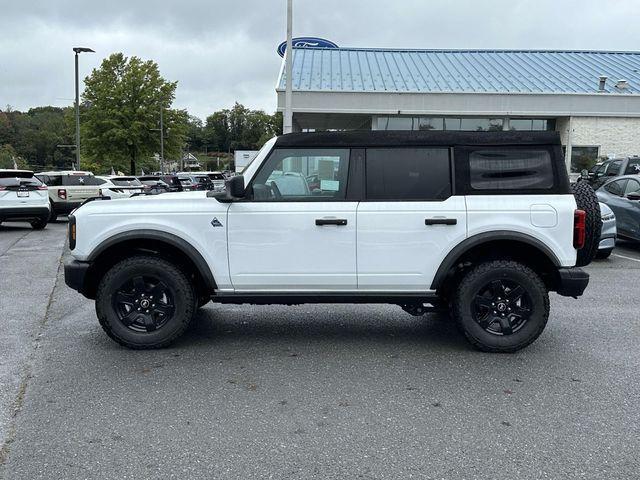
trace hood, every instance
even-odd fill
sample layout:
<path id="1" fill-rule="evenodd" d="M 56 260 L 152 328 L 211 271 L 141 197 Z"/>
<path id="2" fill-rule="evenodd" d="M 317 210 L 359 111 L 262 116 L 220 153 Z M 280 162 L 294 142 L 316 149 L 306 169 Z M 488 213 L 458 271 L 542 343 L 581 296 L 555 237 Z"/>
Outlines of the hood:
<path id="1" fill-rule="evenodd" d="M 141 215 L 153 213 L 164 213 L 171 214 L 204 211 L 212 212 L 225 210 L 228 206 L 219 202 L 214 197 L 207 197 L 207 191 L 190 191 L 186 192 L 165 193 L 157 195 L 140 195 L 129 198 L 124 198 L 105 200 L 95 200 L 81 206 L 74 211 L 75 216 L 111 214 L 124 214 Z"/>

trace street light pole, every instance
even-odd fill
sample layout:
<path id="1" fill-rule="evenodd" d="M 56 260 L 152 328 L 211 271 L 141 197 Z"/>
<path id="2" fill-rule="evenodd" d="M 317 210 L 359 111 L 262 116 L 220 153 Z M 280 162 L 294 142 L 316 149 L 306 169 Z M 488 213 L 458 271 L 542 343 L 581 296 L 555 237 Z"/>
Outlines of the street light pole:
<path id="1" fill-rule="evenodd" d="M 286 79 L 285 90 L 285 108 L 283 118 L 283 134 L 290 133 L 293 131 L 292 118 L 292 67 L 293 57 L 292 34 L 292 0 L 287 0 L 287 33 L 285 57 L 285 75 Z"/>
<path id="2" fill-rule="evenodd" d="M 164 108 L 161 104 L 160 111 L 160 165 L 161 173 L 163 173 L 164 167 L 164 139 L 163 116 L 163 112 Z"/>
<path id="3" fill-rule="evenodd" d="M 84 47 L 74 47 L 73 50 L 75 53 L 75 117 L 76 129 L 75 133 L 76 139 L 75 143 L 76 151 L 76 169 L 80 170 L 80 122 L 79 99 L 79 62 L 78 58 L 80 53 L 87 52 L 95 52 L 92 49 Z"/>

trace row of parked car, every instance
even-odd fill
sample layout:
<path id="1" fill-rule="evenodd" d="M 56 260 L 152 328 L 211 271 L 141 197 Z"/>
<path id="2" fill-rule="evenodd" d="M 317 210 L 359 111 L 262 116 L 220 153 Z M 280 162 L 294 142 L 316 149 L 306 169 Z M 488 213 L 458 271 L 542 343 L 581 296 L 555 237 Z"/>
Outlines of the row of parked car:
<path id="1" fill-rule="evenodd" d="M 583 171 L 578 181 L 588 182 L 595 189 L 601 208 L 603 223 L 601 241 L 598 256 L 603 259 L 610 255 L 615 245 L 615 241 L 617 237 L 628 240 L 640 241 L 640 156 L 634 156 L 615 159 L 610 159 L 596 164 L 588 171 Z"/>
<path id="2" fill-rule="evenodd" d="M 48 222 L 55 221 L 59 215 L 68 214 L 88 199 L 96 197 L 125 198 L 135 195 L 154 195 L 173 192 L 208 190 L 220 191 L 224 189 L 225 177 L 221 172 L 186 172 L 180 173 L 137 176 L 95 176 L 89 171 L 53 171 L 36 173 L 26 170 L 0 170 L 0 223 L 10 220 L 15 221 L 28 221 L 34 229 L 44 229 Z"/>

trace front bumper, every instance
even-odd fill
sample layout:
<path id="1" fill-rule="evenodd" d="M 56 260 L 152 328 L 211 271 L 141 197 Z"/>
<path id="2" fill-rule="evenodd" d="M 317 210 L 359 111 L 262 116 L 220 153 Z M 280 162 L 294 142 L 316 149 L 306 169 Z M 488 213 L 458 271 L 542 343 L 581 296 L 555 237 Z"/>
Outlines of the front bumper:
<path id="1" fill-rule="evenodd" d="M 558 282 L 556 291 L 559 295 L 572 297 L 576 298 L 582 295 L 589 282 L 589 274 L 580 268 L 574 267 L 570 268 L 558 268 Z"/>
<path id="2" fill-rule="evenodd" d="M 84 294 L 84 289 L 86 281 L 87 272 L 91 264 L 88 262 L 81 262 L 77 260 L 67 260 L 64 265 L 65 281 L 67 286 L 79 292 Z"/>

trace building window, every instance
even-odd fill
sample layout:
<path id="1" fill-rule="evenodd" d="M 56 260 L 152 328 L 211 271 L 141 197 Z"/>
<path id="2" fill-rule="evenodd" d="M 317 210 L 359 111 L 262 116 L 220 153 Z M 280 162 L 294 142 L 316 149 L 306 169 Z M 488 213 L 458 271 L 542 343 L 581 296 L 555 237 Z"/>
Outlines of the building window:
<path id="1" fill-rule="evenodd" d="M 444 130 L 444 118 L 440 117 L 420 117 L 418 120 L 418 130 Z"/>
<path id="2" fill-rule="evenodd" d="M 578 173 L 585 169 L 588 170 L 593 167 L 597 161 L 599 153 L 599 146 L 572 146 L 571 155 L 571 173 Z"/>
<path id="3" fill-rule="evenodd" d="M 536 119 L 528 118 L 530 119 L 520 118 L 510 118 L 509 123 L 509 130 L 528 131 L 549 131 L 555 129 L 555 119 Z"/>
<path id="4" fill-rule="evenodd" d="M 503 118 L 462 118 L 460 130 L 467 131 L 501 131 L 503 128 Z"/>

